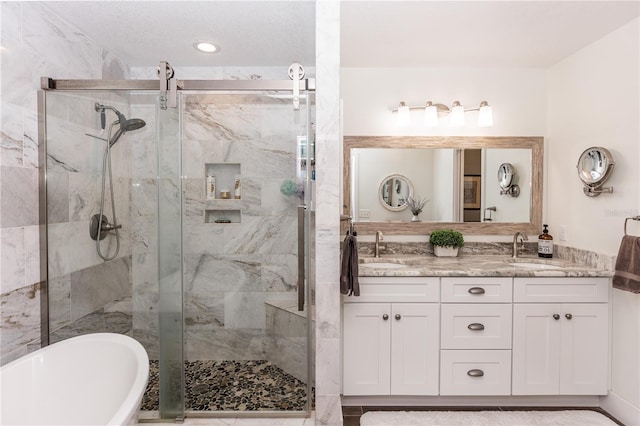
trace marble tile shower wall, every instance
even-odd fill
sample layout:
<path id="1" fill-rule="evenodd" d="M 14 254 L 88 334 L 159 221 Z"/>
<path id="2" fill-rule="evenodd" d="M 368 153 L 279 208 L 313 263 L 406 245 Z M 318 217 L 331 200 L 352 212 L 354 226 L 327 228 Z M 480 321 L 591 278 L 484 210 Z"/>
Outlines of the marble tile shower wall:
<path id="1" fill-rule="evenodd" d="M 20 2 L 1 2 L 1 58 L 0 177 L 0 248 L 1 252 L 0 281 L 0 363 L 4 364 L 40 347 L 40 307 L 41 285 L 39 249 L 38 159 L 37 93 L 42 75 L 57 78 L 95 78 L 118 79 L 128 76 L 128 68 L 109 52 L 68 24 L 42 3 Z M 69 178 L 72 172 L 66 171 L 52 179 L 55 191 L 67 187 L 74 194 L 88 194 L 79 179 Z M 66 213 L 70 216 L 68 222 L 78 219 L 86 213 L 80 205 L 69 203 L 66 207 L 63 203 L 53 209 L 52 214 L 61 217 Z M 74 278 L 70 277 L 68 267 L 58 264 L 59 280 L 55 285 L 69 290 L 74 287 Z M 77 255 L 80 268 L 87 266 L 92 262 L 74 247 L 69 246 L 69 255 Z M 86 118 L 90 111 L 67 111 L 77 119 Z M 61 226 L 58 230 L 64 239 L 74 232 Z M 68 132 L 72 123 L 65 127 L 60 120 L 60 133 Z M 94 149 L 89 143 L 80 147 L 88 152 Z M 122 260 L 116 268 L 126 268 L 126 261 Z M 85 168 L 91 164 L 81 164 Z"/>
<path id="2" fill-rule="evenodd" d="M 185 104 L 183 131 L 183 173 L 186 177 L 185 190 L 184 238 L 185 350 L 187 359 L 265 359 L 269 344 L 265 331 L 266 323 L 265 300 L 294 300 L 297 269 L 297 198 L 282 195 L 279 189 L 284 179 L 291 179 L 296 177 L 296 135 L 305 133 L 304 117 L 294 123 L 290 100 L 244 95 L 188 95 Z M 242 184 L 241 223 L 225 224 L 204 223 L 205 163 L 240 163 Z"/>

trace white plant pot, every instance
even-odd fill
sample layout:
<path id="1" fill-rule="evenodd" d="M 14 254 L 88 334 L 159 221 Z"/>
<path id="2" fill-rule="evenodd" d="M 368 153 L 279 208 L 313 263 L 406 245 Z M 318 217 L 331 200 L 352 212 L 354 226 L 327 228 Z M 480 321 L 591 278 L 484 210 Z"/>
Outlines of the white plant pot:
<path id="1" fill-rule="evenodd" d="M 456 257 L 458 254 L 459 247 L 444 246 L 434 246 L 434 254 L 439 257 Z"/>

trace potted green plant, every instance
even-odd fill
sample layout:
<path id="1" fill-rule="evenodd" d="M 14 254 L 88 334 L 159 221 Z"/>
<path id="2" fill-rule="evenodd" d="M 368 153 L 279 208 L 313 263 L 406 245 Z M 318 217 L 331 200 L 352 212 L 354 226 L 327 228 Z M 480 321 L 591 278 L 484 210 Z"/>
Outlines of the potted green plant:
<path id="1" fill-rule="evenodd" d="M 445 256 L 454 257 L 458 255 L 458 249 L 464 245 L 463 235 L 459 232 L 451 229 L 443 229 L 441 230 L 435 230 L 430 234 L 429 241 L 433 247 L 435 255 L 440 257 Z"/>

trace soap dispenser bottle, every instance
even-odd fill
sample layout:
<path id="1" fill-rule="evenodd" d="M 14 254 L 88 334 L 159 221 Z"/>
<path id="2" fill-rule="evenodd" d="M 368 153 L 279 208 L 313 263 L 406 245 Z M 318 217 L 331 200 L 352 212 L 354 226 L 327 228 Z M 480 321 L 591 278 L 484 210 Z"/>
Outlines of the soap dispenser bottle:
<path id="1" fill-rule="evenodd" d="M 543 233 L 539 235 L 538 240 L 538 256 L 542 258 L 553 258 L 553 238 L 548 232 L 548 225 L 544 223 L 543 228 Z"/>

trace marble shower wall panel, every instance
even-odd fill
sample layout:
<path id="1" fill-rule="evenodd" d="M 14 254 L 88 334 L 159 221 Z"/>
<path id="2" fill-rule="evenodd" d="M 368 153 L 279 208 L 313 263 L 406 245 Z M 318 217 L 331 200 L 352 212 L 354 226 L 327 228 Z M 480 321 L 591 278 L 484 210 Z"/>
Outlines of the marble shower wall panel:
<path id="1" fill-rule="evenodd" d="M 40 320 L 39 283 L 42 279 L 39 266 L 38 169 L 38 124 L 37 93 L 42 75 L 62 79 L 110 79 L 128 75 L 128 67 L 104 49 L 61 18 L 44 2 L 4 2 L 0 3 L 0 36 L 2 40 L 0 84 L 0 181 L 2 197 L 0 204 L 0 224 L 3 248 L 9 243 L 4 235 L 23 235 L 24 250 L 10 249 L 2 251 L 2 269 L 4 274 L 8 264 L 10 276 L 19 276 L 15 270 L 24 270 L 21 280 L 11 282 L 12 291 L 6 285 L 1 289 L 2 310 L 1 333 L 3 337 L 1 364 L 38 348 L 40 339 Z M 49 214 L 57 222 L 63 222 L 68 215 L 68 176 L 57 175 L 54 193 L 61 193 L 67 203 L 61 201 Z M 53 111 L 59 119 L 68 114 L 67 106 L 59 112 Z M 9 337 L 15 334 L 23 337 L 15 340 Z M 9 242 L 14 246 L 23 240 Z M 11 312 L 20 312 L 19 316 L 12 316 Z M 69 173 L 62 166 L 61 173 Z"/>

